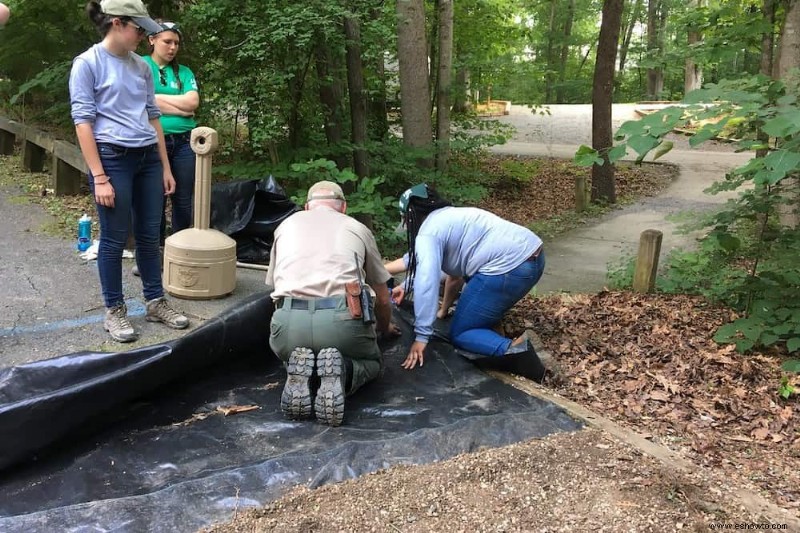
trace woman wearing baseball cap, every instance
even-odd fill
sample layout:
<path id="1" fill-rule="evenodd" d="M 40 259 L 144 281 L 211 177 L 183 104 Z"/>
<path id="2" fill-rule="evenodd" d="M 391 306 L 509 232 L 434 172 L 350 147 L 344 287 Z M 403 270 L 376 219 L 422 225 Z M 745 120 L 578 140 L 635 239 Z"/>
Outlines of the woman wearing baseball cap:
<path id="1" fill-rule="evenodd" d="M 512 340 L 497 333 L 494 329 L 508 310 L 531 290 L 541 277 L 545 262 L 541 239 L 532 231 L 481 209 L 470 207 L 455 207 L 425 183 L 409 188 L 400 198 L 399 205 L 408 240 L 408 251 L 402 258 L 390 263 L 389 273 L 407 269 L 407 282 L 393 289 L 393 300 L 399 304 L 408 294 L 413 294 L 415 340 L 402 366 L 408 370 L 423 365 L 425 349 L 433 333 L 433 324 L 437 316 L 441 319 L 462 289 L 450 326 L 450 341 L 454 346 L 483 357 L 471 358 L 481 367 L 510 371 L 538 381 L 542 380 L 545 370 L 526 335 Z M 441 308 L 439 304 L 440 274 L 443 270 L 447 275 Z"/>
<path id="2" fill-rule="evenodd" d="M 131 342 L 138 337 L 128 318 L 122 287 L 122 254 L 127 238 L 131 218 L 136 244 L 136 261 L 141 273 L 147 321 L 163 323 L 175 329 L 185 329 L 189 323 L 187 318 L 173 309 L 164 297 L 159 250 L 159 237 L 164 197 L 174 192 L 175 182 L 169 164 L 159 118 L 161 114 L 155 102 L 152 74 L 147 64 L 134 52 L 147 32 L 159 31 L 160 26 L 152 20 L 141 0 L 101 0 L 88 2 L 86 12 L 102 36 L 102 40 L 74 59 L 69 84 L 72 115 L 80 148 L 89 170 L 89 184 L 94 195 L 100 226 L 100 242 L 97 264 L 106 311 L 103 326 L 117 342 Z"/>
<path id="3" fill-rule="evenodd" d="M 191 131 L 198 125 L 193 117 L 200 102 L 198 87 L 194 74 L 187 66 L 178 63 L 177 56 L 183 42 L 183 34 L 177 23 L 165 21 L 158 21 L 160 29 L 149 36 L 150 55 L 144 57 L 145 62 L 150 66 L 154 81 L 156 102 L 162 114 L 160 120 L 164 133 L 168 158 L 176 182 L 175 191 L 171 198 L 172 207 L 171 230 L 174 233 L 190 227 L 192 222 L 196 159 L 190 144 Z M 162 217 L 162 236 L 166 236 L 166 219 Z"/>

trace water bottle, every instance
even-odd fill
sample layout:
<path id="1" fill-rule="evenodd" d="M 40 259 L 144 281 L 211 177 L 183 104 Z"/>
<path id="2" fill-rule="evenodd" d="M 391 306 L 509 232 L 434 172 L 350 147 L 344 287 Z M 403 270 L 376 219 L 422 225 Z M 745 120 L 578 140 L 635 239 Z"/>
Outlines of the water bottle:
<path id="1" fill-rule="evenodd" d="M 78 222 L 78 240 L 77 247 L 80 252 L 86 251 L 92 245 L 91 230 L 91 218 L 85 212 Z"/>

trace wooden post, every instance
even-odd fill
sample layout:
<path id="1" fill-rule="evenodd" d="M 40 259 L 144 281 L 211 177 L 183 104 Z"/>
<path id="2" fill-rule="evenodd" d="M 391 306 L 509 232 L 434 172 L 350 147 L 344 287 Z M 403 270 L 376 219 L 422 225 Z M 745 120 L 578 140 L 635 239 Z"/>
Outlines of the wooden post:
<path id="1" fill-rule="evenodd" d="M 45 165 L 47 154 L 53 152 L 54 146 L 54 139 L 48 134 L 30 127 L 24 127 L 22 135 L 22 153 L 23 167 L 30 172 L 42 172 Z"/>
<path id="2" fill-rule="evenodd" d="M 51 173 L 51 187 L 54 191 L 56 195 L 72 195 L 80 193 L 81 183 L 87 171 L 85 162 L 79 148 L 69 143 L 62 141 L 53 141 L 53 147 Z"/>
<path id="3" fill-rule="evenodd" d="M 25 139 L 22 144 L 22 153 L 23 167 L 30 172 L 42 172 L 44 168 L 44 164 L 46 155 L 45 149 L 35 144 L 32 141 Z"/>
<path id="4" fill-rule="evenodd" d="M 576 212 L 584 212 L 588 207 L 590 197 L 588 193 L 586 176 L 575 176 L 575 194 Z"/>
<path id="5" fill-rule="evenodd" d="M 638 254 L 636 262 L 633 283 L 633 290 L 640 293 L 649 293 L 654 289 L 663 234 L 660 230 L 649 229 L 641 232 Z"/>
<path id="6" fill-rule="evenodd" d="M 53 166 L 51 170 L 51 187 L 57 196 L 66 195 L 75 195 L 80 193 L 80 185 L 83 174 L 72 166 L 57 157 L 53 157 Z"/>
<path id="7" fill-rule="evenodd" d="M 0 155 L 12 155 L 14 152 L 15 137 L 16 137 L 14 133 L 4 130 L 0 129 Z"/>

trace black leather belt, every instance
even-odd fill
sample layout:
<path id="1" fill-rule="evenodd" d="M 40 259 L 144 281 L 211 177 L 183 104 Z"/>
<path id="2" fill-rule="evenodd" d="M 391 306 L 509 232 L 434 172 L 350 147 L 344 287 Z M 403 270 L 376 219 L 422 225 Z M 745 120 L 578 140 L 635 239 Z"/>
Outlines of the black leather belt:
<path id="1" fill-rule="evenodd" d="M 190 142 L 191 132 L 183 132 L 181 133 L 165 134 L 165 140 L 174 142 L 181 141 Z"/>
<path id="2" fill-rule="evenodd" d="M 328 297 L 326 298 L 316 298 L 312 300 L 304 299 L 291 298 L 291 302 L 290 309 L 307 310 L 310 309 L 309 302 L 313 302 L 313 306 L 315 310 L 336 309 L 342 301 L 342 297 Z M 286 298 L 279 298 L 276 303 L 276 308 L 279 309 L 283 308 Z"/>
<path id="3" fill-rule="evenodd" d="M 540 246 L 534 253 L 525 260 L 527 261 L 535 261 L 543 250 L 543 246 Z"/>

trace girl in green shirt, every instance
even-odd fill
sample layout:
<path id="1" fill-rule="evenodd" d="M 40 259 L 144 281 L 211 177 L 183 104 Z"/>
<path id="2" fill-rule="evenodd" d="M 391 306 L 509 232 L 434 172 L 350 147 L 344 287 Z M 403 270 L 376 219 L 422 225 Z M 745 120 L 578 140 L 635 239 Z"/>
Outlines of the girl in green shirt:
<path id="1" fill-rule="evenodd" d="M 176 23 L 159 21 L 162 30 L 149 36 L 150 54 L 144 58 L 152 70 L 154 82 L 156 103 L 162 113 L 161 122 L 165 137 L 167 153 L 176 184 L 175 191 L 171 198 L 172 204 L 172 233 L 191 227 L 192 222 L 195 173 L 195 155 L 190 146 L 190 133 L 197 125 L 193 117 L 200 101 L 197 83 L 194 75 L 189 68 L 178 63 L 176 57 L 182 41 L 182 32 Z M 162 215 L 162 240 L 166 235 L 166 217 Z"/>

